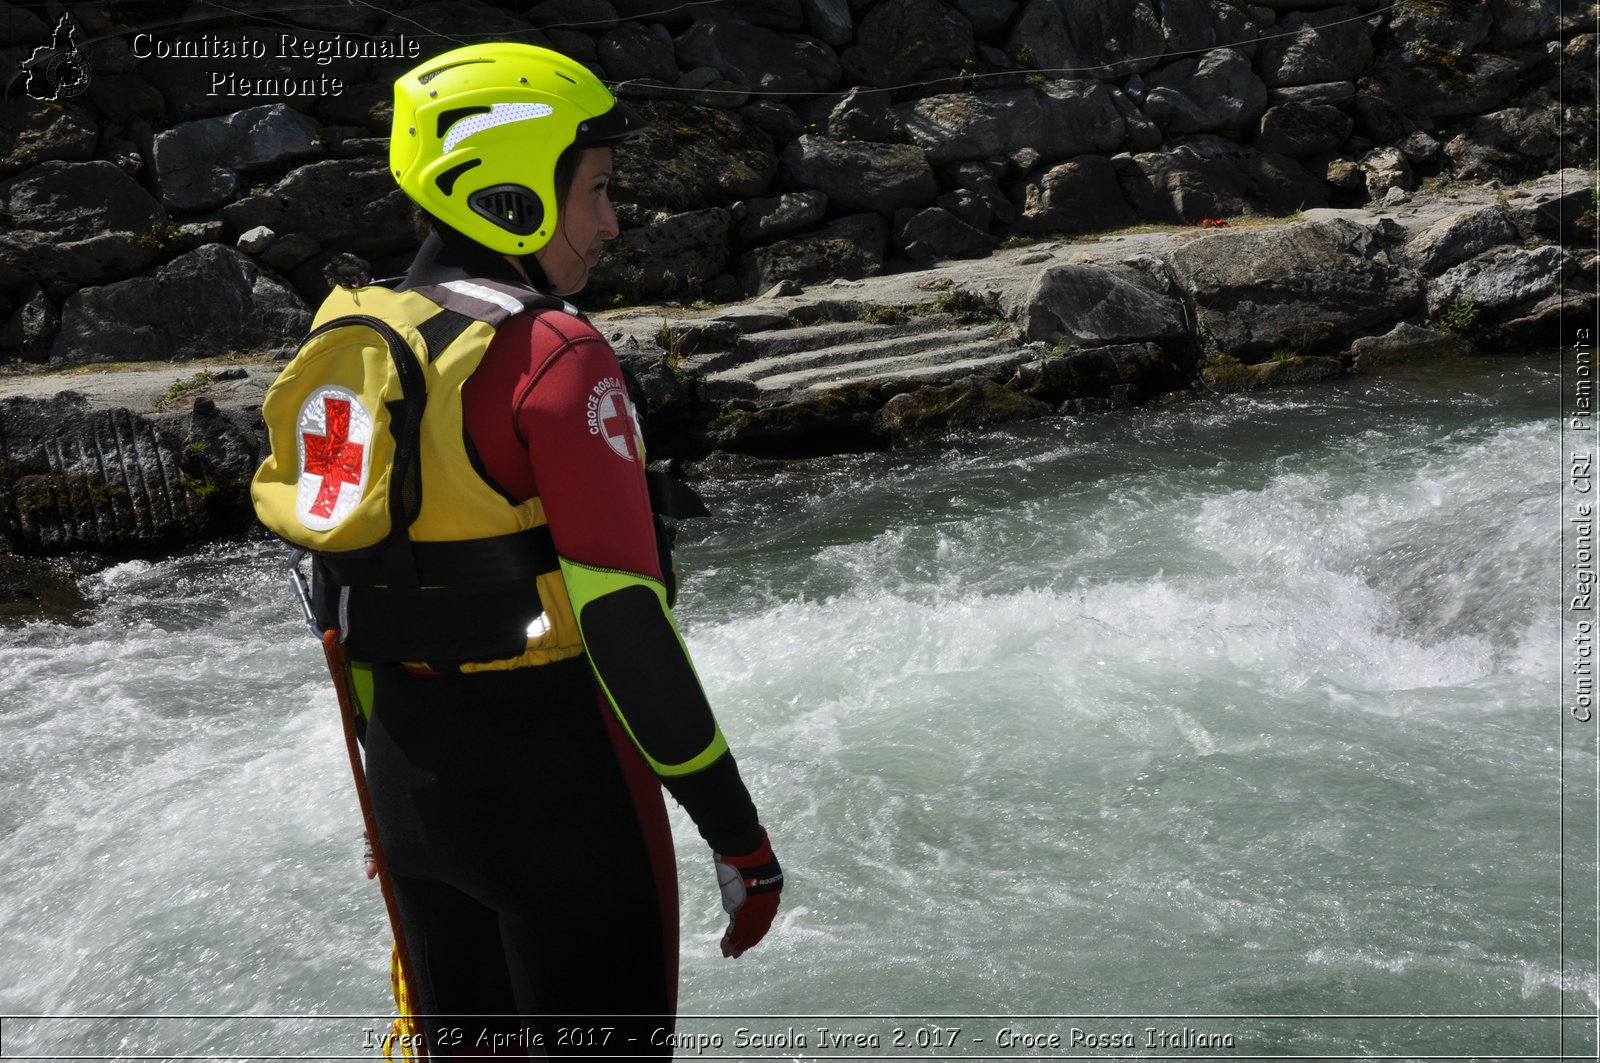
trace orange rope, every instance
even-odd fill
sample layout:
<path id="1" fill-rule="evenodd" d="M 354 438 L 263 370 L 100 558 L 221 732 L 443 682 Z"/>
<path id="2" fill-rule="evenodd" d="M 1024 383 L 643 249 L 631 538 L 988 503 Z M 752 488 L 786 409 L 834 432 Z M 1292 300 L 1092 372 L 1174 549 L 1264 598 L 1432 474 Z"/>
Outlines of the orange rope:
<path id="1" fill-rule="evenodd" d="M 354 701 L 349 685 L 347 656 L 334 628 L 324 631 L 321 641 L 338 698 L 351 768 L 355 783 L 361 813 L 378 872 L 378 879 L 394 937 L 392 975 L 397 1007 L 401 1014 L 394 1026 L 395 1033 L 405 1033 L 401 1023 L 409 1020 L 410 1002 L 403 987 L 416 984 L 412 975 L 413 969 L 404 939 L 398 907 L 373 814 L 356 730 Z M 425 1037 L 407 1037 L 401 1040 L 403 1059 L 428 1059 Z M 415 1054 L 406 1054 L 406 1048 L 415 1045 Z"/>

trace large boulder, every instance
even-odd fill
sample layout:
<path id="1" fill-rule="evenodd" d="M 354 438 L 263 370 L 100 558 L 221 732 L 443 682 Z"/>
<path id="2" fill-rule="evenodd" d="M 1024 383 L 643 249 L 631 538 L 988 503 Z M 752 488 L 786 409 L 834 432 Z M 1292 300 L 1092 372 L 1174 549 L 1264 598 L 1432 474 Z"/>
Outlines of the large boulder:
<path id="1" fill-rule="evenodd" d="M 1397 237 L 1388 227 L 1371 228 L 1344 218 L 1302 222 L 1271 230 L 1235 230 L 1201 236 L 1181 244 L 1171 255 L 1172 269 L 1194 300 L 1200 337 L 1208 348 L 1251 361 L 1286 346 L 1292 349 L 1332 346 L 1397 322 L 1416 309 L 1423 293 L 1419 279 L 1399 261 L 1391 246 Z"/>
<path id="2" fill-rule="evenodd" d="M 732 232 L 734 247 L 744 248 L 767 242 L 805 230 L 822 221 L 827 209 L 827 196 L 822 191 L 811 191 L 788 193 L 776 197 L 748 200 L 743 205 L 743 213 Z"/>
<path id="3" fill-rule="evenodd" d="M 779 158 L 783 171 L 796 186 L 822 191 L 831 203 L 846 210 L 861 211 L 873 210 L 889 214 L 900 208 L 924 205 L 937 195 L 937 183 L 922 150 L 910 145 L 836 141 L 806 134 L 791 144 Z"/>
<path id="4" fill-rule="evenodd" d="M 1427 284 L 1427 303 L 1430 314 L 1438 315 L 1455 303 L 1471 307 L 1475 313 L 1492 317 L 1506 315 L 1547 298 L 1558 290 L 1565 275 L 1578 268 L 1576 260 L 1563 249 L 1552 245 L 1534 248 L 1508 247 L 1494 248 L 1451 268 Z"/>
<path id="5" fill-rule="evenodd" d="M 723 272 L 727 263 L 731 212 L 726 208 L 717 207 L 656 218 L 648 224 L 628 228 L 608 248 L 599 266 L 590 274 L 589 294 L 602 299 L 611 294 L 621 294 L 635 301 L 642 298 L 676 298 L 696 291 Z"/>
<path id="6" fill-rule="evenodd" d="M 1355 120 L 1336 107 L 1318 104 L 1287 102 L 1270 108 L 1262 114 L 1255 138 L 1255 146 L 1262 151 L 1274 152 L 1294 158 L 1304 158 L 1335 150 L 1349 137 Z"/>
<path id="7" fill-rule="evenodd" d="M 1089 155 L 1072 159 L 1030 175 L 1020 190 L 1015 230 L 1022 233 L 1079 233 L 1113 229 L 1132 224 L 1138 217 L 1121 193 L 1117 165 L 1104 156 Z"/>
<path id="8" fill-rule="evenodd" d="M 751 124 L 743 115 L 717 108 L 673 101 L 645 101 L 638 107 L 649 123 L 644 131 L 618 147 L 615 157 L 615 197 L 653 210 L 679 214 L 711 205 L 724 206 L 764 194 L 777 169 L 770 136 Z"/>
<path id="9" fill-rule="evenodd" d="M 1141 219 L 1180 224 L 1252 213 L 1281 215 L 1326 204 L 1327 186 L 1288 157 L 1243 146 L 1214 136 L 1193 137 L 1162 152 L 1138 153 L 1118 175 L 1123 194 Z"/>
<path id="10" fill-rule="evenodd" d="M 26 98 L 0 100 L 0 176 L 10 175 L 46 161 L 82 161 L 94 158 L 99 132 L 95 116 L 86 109 L 75 104 L 48 104 Z"/>
<path id="11" fill-rule="evenodd" d="M 1258 32 L 1256 25 L 1245 10 L 1231 4 L 1215 3 L 1210 0 L 1162 0 L 1158 5 L 1160 22 L 1168 53 L 1193 53 L 1218 47 L 1234 47 L 1253 52 L 1256 46 L 1252 43 Z"/>
<path id="12" fill-rule="evenodd" d="M 1360 19 L 1356 10 L 1350 7 L 1333 7 L 1313 12 L 1296 12 L 1288 14 L 1276 24 L 1261 48 L 1260 67 L 1262 78 L 1268 86 L 1304 85 L 1354 78 L 1371 63 L 1374 52 L 1370 20 Z"/>
<path id="13" fill-rule="evenodd" d="M 951 212 L 939 207 L 931 207 L 918 212 L 908 219 L 897 235 L 907 259 L 915 262 L 924 263 L 971 256 L 989 251 L 996 244 L 987 232 L 964 221 Z"/>
<path id="14" fill-rule="evenodd" d="M 842 217 L 812 233 L 756 248 L 741 259 L 738 276 L 745 290 L 751 292 L 765 291 L 784 280 L 806 285 L 841 279 L 856 279 L 882 273 L 889 226 L 877 212 Z"/>
<path id="15" fill-rule="evenodd" d="M 1561 161 L 1563 111 L 1559 104 L 1551 100 L 1540 104 L 1502 109 L 1476 118 L 1468 129 L 1447 142 L 1443 147 L 1456 177 L 1463 180 L 1480 181 L 1492 180 L 1513 181 L 1558 168 Z"/>
<path id="16" fill-rule="evenodd" d="M 1506 193 L 1506 213 L 1513 224 L 1527 231 L 1551 234 L 1561 232 L 1565 225 L 1576 233 L 1587 215 L 1591 228 L 1596 204 L 1596 179 L 1586 171 L 1576 168 L 1568 168 L 1530 181 Z"/>
<path id="17" fill-rule="evenodd" d="M 888 0 L 870 10 L 857 26 L 855 44 L 840 56 L 843 68 L 853 82 L 885 87 L 905 84 L 930 69 L 955 69 L 975 54 L 972 25 L 965 17 L 936 0 Z"/>
<path id="18" fill-rule="evenodd" d="M 209 523 L 204 479 L 192 477 L 182 436 L 159 430 L 151 421 L 124 408 L 93 410 L 85 396 L 69 390 L 47 400 L 17 397 L 0 400 L 0 508 L 0 537 L 9 553 L 38 556 L 85 551 L 119 555 L 174 548 L 203 538 Z"/>
<path id="19" fill-rule="evenodd" d="M 1107 87 L 1098 81 L 1056 80 L 1031 88 L 933 96 L 895 106 L 895 111 L 903 127 L 933 165 L 960 160 L 981 160 L 1031 149 L 1046 163 L 1079 155 L 1115 153 L 1124 140 L 1125 126 Z"/>
<path id="20" fill-rule="evenodd" d="M 1490 204 L 1459 211 L 1439 220 L 1407 242 L 1405 252 L 1408 261 L 1422 276 L 1435 277 L 1444 270 L 1491 248 L 1515 242 L 1519 236 L 1508 217 L 1505 207 L 1498 204 Z"/>
<path id="21" fill-rule="evenodd" d="M 240 174 L 315 158 L 322 154 L 318 123 L 281 103 L 239 111 L 227 116 L 183 123 L 155 135 L 151 155 L 156 181 L 164 206 L 178 213 L 203 211 L 231 201 L 239 190 Z"/>
<path id="22" fill-rule="evenodd" d="M 1559 0 L 1489 0 L 1488 5 L 1494 17 L 1491 45 L 1497 49 L 1512 49 L 1559 39 L 1561 24 L 1561 5 Z"/>
<path id="23" fill-rule="evenodd" d="M 293 290 L 237 251 L 219 244 L 210 244 L 161 266 L 153 274 L 79 291 L 69 298 L 62 312 L 62 324 L 51 351 L 51 361 L 66 364 L 133 361 L 172 361 L 217 356 L 232 352 L 268 351 L 294 346 L 310 326 L 311 311 Z"/>
<path id="24" fill-rule="evenodd" d="M 1094 3 L 1083 3 L 1079 0 L 1028 0 L 1014 22 L 1004 50 L 1015 58 L 1031 53 L 1034 65 L 1053 76 L 1118 79 L 1153 68 L 1167 49 L 1162 24 L 1151 0 L 1098 0 Z"/>
<path id="25" fill-rule="evenodd" d="M 416 240 L 412 227 L 413 209 L 411 202 L 396 185 L 385 164 L 363 159 L 327 159 L 299 167 L 267 190 L 225 206 L 221 213 L 230 230 L 238 235 L 262 225 L 281 235 L 300 233 L 316 236 L 323 248 L 371 258 L 415 246 Z"/>
<path id="26" fill-rule="evenodd" d="M 970 430 L 1045 416 L 1053 412 L 1051 405 L 980 376 L 972 375 L 945 386 L 927 386 L 892 396 L 878 414 L 878 422 L 884 434 L 895 444 L 906 445 L 956 431 Z"/>
<path id="27" fill-rule="evenodd" d="M 818 40 L 801 35 L 783 34 L 744 22 L 716 17 L 699 20 L 677 42 L 678 65 L 687 70 L 703 67 L 713 68 L 731 83 L 771 93 L 812 93 L 831 89 L 840 75 L 839 61 L 830 47 Z"/>
<path id="28" fill-rule="evenodd" d="M 59 309 L 39 285 L 35 284 L 25 294 L 24 301 L 0 330 L 0 361 L 13 359 L 38 363 L 48 360 L 49 349 L 60 323 Z"/>
<path id="29" fill-rule="evenodd" d="M 1247 56 L 1233 49 L 1223 48 L 1208 52 L 1201 56 L 1182 59 L 1149 75 L 1143 113 L 1167 134 L 1174 135 L 1215 132 L 1237 134 L 1252 126 L 1264 111 L 1267 101 L 1266 87 L 1252 69 Z"/>
<path id="30" fill-rule="evenodd" d="M 78 285 L 99 283 L 136 274 L 159 259 L 166 220 L 165 211 L 137 183 L 111 162 L 99 160 L 82 162 L 47 161 L 0 183 L 0 213 L 8 222 L 0 231 L 0 288 L 12 288 L 34 281 Z"/>
<path id="31" fill-rule="evenodd" d="M 665 30 L 630 22 L 613 29 L 599 38 L 596 47 L 597 58 L 609 75 L 617 80 L 648 79 L 671 84 L 678 77 L 679 67 L 674 43 Z"/>
<path id="32" fill-rule="evenodd" d="M 1190 335 L 1185 310 L 1180 301 L 1155 289 L 1144 274 L 1132 269 L 1085 264 L 1063 264 L 1044 269 L 1032 283 L 1018 310 L 1018 321 L 1024 337 L 1031 341 L 1098 346 L 1147 341 L 1180 340 Z"/>

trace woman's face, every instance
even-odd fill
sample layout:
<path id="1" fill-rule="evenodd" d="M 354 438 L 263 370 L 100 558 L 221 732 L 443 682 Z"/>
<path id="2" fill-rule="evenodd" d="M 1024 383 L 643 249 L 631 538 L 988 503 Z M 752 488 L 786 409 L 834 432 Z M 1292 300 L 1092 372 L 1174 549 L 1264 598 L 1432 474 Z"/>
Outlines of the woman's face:
<path id="1" fill-rule="evenodd" d="M 620 229 L 608 193 L 612 172 L 612 150 L 604 147 L 585 149 L 558 212 L 557 230 L 550 240 L 535 256 L 550 282 L 553 294 L 568 295 L 578 292 L 587 284 L 589 271 L 597 264 L 605 243 L 618 236 Z"/>

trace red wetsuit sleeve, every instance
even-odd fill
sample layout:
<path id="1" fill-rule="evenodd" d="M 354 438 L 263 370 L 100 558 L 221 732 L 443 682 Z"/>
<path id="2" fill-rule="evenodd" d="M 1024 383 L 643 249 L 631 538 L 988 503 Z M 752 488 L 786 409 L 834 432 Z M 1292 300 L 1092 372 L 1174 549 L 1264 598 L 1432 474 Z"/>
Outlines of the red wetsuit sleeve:
<path id="1" fill-rule="evenodd" d="M 612 707 L 666 786 L 686 808 L 707 840 L 722 852 L 741 853 L 760 842 L 755 811 L 664 602 L 654 588 L 662 584 L 639 429 L 614 352 L 590 325 L 569 315 L 551 312 L 516 318 L 502 328 L 465 395 L 469 429 L 486 471 L 510 494 L 540 496 L 592 666 Z"/>

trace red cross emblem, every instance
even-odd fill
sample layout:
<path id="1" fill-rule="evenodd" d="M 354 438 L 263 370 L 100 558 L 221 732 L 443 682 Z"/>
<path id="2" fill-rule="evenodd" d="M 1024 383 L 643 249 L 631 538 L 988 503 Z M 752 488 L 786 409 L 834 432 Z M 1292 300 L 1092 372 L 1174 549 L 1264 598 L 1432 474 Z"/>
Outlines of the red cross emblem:
<path id="1" fill-rule="evenodd" d="M 600 407 L 600 425 L 602 434 L 609 446 L 621 456 L 631 460 L 635 460 L 634 443 L 635 422 L 627 407 L 624 393 L 619 390 L 612 390 L 603 397 Z"/>
<path id="2" fill-rule="evenodd" d="M 305 447 L 303 473 L 322 476 L 321 484 L 315 499 L 309 508 L 310 514 L 323 518 L 330 518 L 345 483 L 359 486 L 362 477 L 364 445 L 350 440 L 351 404 L 349 400 L 324 396 L 325 435 L 302 433 Z"/>

